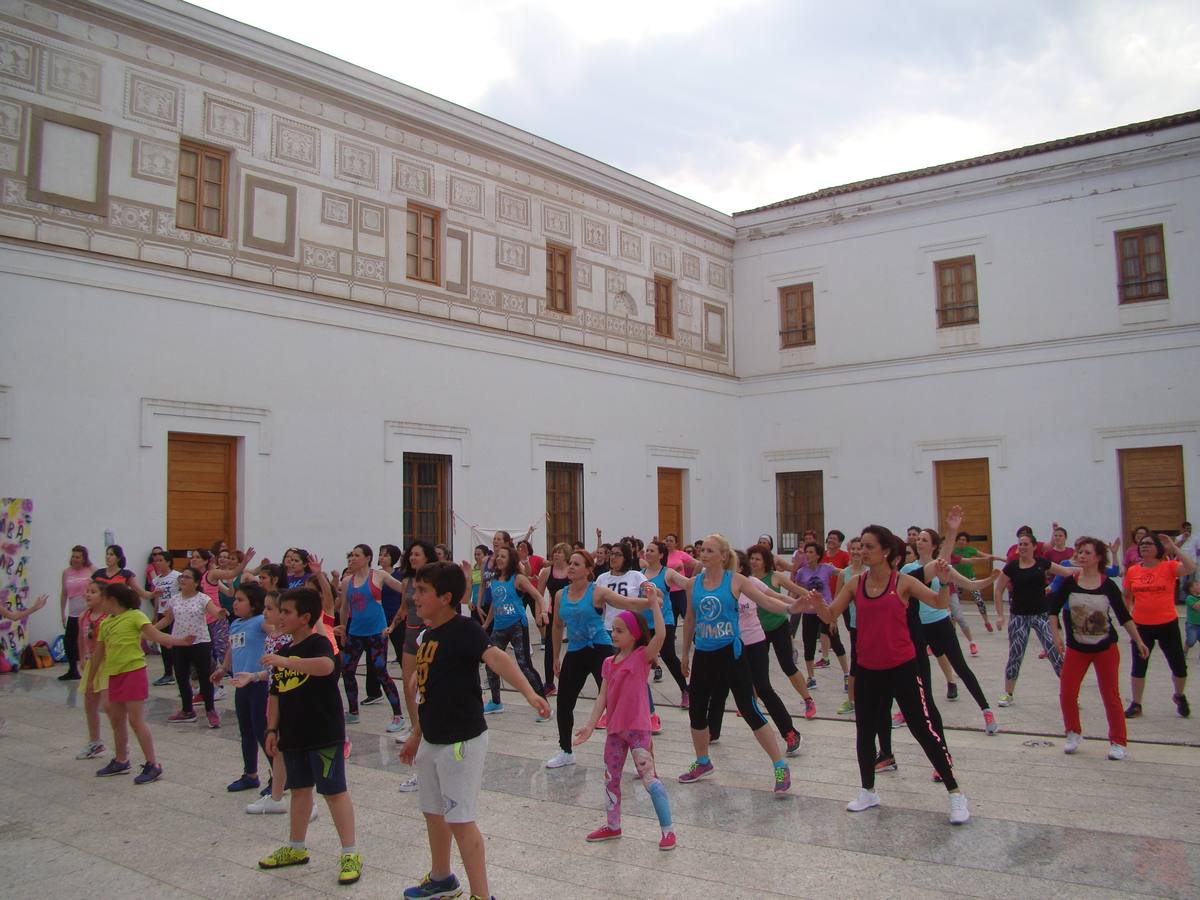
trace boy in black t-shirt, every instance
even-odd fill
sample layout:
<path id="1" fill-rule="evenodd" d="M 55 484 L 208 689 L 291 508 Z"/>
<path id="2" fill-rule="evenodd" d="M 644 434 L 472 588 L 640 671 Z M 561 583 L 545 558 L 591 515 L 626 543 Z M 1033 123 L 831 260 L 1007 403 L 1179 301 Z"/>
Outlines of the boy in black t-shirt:
<path id="1" fill-rule="evenodd" d="M 344 746 L 345 734 L 335 654 L 329 638 L 312 630 L 322 613 L 321 595 L 309 587 L 285 591 L 279 599 L 279 630 L 293 636 L 292 644 L 262 658 L 262 664 L 272 669 L 265 748 L 269 756 L 282 752 L 290 797 L 290 831 L 288 844 L 258 862 L 266 870 L 309 862 L 305 839 L 314 800 L 313 789 L 324 796 L 342 844 L 338 884 L 352 884 L 361 877 L 362 861 L 356 849 L 354 813 L 345 778 Z"/>
<path id="2" fill-rule="evenodd" d="M 509 655 L 491 644 L 487 633 L 476 622 L 459 614 L 458 606 L 467 589 L 464 573 L 457 565 L 439 562 L 426 565 L 416 574 L 413 604 L 425 627 L 418 640 L 416 682 L 418 705 L 412 735 L 400 751 L 400 760 L 407 765 L 416 763 L 421 806 L 426 822 L 432 860 L 431 870 L 422 883 L 403 892 L 406 898 L 459 896 L 460 887 L 450 865 L 451 837 L 456 842 L 466 870 L 472 896 L 489 897 L 483 839 L 475 821 L 488 738 L 478 671 L 480 661 L 520 692 L 542 718 L 551 715 L 547 701 L 536 693 Z"/>

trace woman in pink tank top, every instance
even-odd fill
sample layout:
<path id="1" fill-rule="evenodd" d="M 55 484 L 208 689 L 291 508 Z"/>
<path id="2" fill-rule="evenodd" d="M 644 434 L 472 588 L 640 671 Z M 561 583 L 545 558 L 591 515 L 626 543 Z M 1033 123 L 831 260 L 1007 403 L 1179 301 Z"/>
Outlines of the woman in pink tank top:
<path id="1" fill-rule="evenodd" d="M 910 629 L 910 618 L 919 600 L 935 603 L 938 595 L 913 576 L 898 573 L 893 565 L 903 558 L 904 543 L 883 526 L 870 525 L 863 530 L 860 541 L 865 572 L 848 579 L 829 608 L 817 603 L 817 612 L 823 621 L 835 622 L 853 599 L 857 616 L 856 747 L 862 785 L 857 797 L 847 805 L 847 811 L 858 812 L 880 805 L 880 799 L 874 790 L 877 731 L 895 699 L 913 736 L 922 747 L 949 793 L 950 823 L 963 825 L 969 818 L 967 800 L 956 782 L 944 735 L 930 715 L 927 699 L 929 687 L 920 676 Z M 956 507 L 950 514 L 951 519 L 961 519 L 961 510 Z M 940 569 L 949 568 L 945 560 L 937 560 Z"/>

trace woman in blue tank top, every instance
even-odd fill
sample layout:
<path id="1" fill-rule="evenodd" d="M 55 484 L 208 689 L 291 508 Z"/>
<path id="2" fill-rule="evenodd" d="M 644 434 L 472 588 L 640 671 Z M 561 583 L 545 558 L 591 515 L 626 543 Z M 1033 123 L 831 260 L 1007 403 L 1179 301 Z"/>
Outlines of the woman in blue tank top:
<path id="1" fill-rule="evenodd" d="M 573 745 L 573 712 L 580 693 L 590 674 L 599 690 L 602 682 L 602 668 L 604 660 L 613 653 L 612 640 L 604 625 L 605 604 L 624 610 L 641 611 L 650 605 L 644 598 L 627 597 L 588 581 L 594 565 L 593 556 L 584 549 L 571 554 L 567 567 L 568 585 L 553 599 L 554 611 L 552 631 L 554 670 L 558 678 L 557 720 L 560 751 L 546 763 L 546 768 L 555 769 L 574 764 Z M 565 637 L 567 644 L 566 655 L 560 654 Z"/>
<path id="2" fill-rule="evenodd" d="M 484 615 L 482 626 L 486 629 L 490 626 L 492 644 L 504 651 L 512 644 L 518 667 L 539 696 L 545 696 L 545 688 L 530 659 L 527 622 L 523 594 L 533 598 L 535 606 L 535 623 L 544 624 L 546 619 L 541 597 L 527 577 L 519 572 L 517 554 L 511 546 L 501 545 L 494 554 L 494 571 L 490 586 L 491 602 Z M 484 707 L 485 715 L 503 712 L 500 696 L 500 679 L 489 667 L 487 673 L 491 699 Z M 548 720 L 539 716 L 539 722 Z"/>
<path id="3" fill-rule="evenodd" d="M 692 579 L 684 629 L 682 667 L 684 677 L 690 676 L 690 704 L 689 715 L 696 760 L 679 778 L 680 783 L 695 782 L 712 773 L 714 768 L 708 755 L 709 742 L 708 717 L 709 702 L 715 686 L 722 679 L 727 683 L 740 713 L 773 763 L 776 795 L 783 796 L 790 788 L 790 773 L 776 737 L 754 703 L 751 673 L 742 652 L 737 597 L 743 593 L 762 608 L 785 615 L 809 610 L 814 597 L 811 593 L 790 606 L 761 592 L 750 580 L 734 570 L 736 559 L 727 539 L 719 534 L 712 534 L 703 540 L 698 550 L 702 571 Z M 695 653 L 690 663 L 688 657 L 694 640 Z"/>

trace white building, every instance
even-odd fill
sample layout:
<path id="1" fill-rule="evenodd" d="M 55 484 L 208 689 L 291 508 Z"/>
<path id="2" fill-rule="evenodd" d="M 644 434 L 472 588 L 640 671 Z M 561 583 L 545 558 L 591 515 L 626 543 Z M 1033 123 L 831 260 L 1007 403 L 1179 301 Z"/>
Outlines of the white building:
<path id="1" fill-rule="evenodd" d="M 730 217 L 521 131 L 284 40 L 172 0 L 40 4 L 2 1 L 0 16 L 0 495 L 34 499 L 33 592 L 54 592 L 71 544 L 86 543 L 98 559 L 108 529 L 139 564 L 153 543 L 181 552 L 221 536 L 275 556 L 294 543 L 333 557 L 356 542 L 396 541 L 416 533 L 453 542 L 460 558 L 474 541 L 468 523 L 519 530 L 540 520 L 537 539 L 673 530 L 689 536 L 719 527 L 744 542 L 763 532 L 930 521 L 941 502 L 966 501 L 980 544 L 1003 543 L 1022 520 L 1109 532 L 1136 518 L 1173 527 L 1194 495 L 1200 424 L 1187 393 L 1197 371 L 1197 113 L 823 192 Z M 1142 286 L 1154 299 L 1120 303 L 1116 234 L 1132 230 Z M 944 269 L 952 318 L 939 328 L 934 280 Z M 57 630 L 50 610 L 33 620 L 37 636 Z M 779 490 L 802 491 L 803 502 L 779 501 Z"/>

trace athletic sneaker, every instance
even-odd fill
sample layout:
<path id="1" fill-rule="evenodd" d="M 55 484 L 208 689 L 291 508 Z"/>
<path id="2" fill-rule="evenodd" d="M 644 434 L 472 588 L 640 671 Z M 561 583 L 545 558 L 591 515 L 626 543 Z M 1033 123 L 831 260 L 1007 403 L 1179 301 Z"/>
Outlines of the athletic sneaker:
<path id="1" fill-rule="evenodd" d="M 606 825 L 588 834 L 586 838 L 587 842 L 601 842 L 621 838 L 622 832 L 620 828 L 613 828 Z"/>
<path id="2" fill-rule="evenodd" d="M 1066 740 L 1064 746 L 1064 753 L 1069 754 L 1073 754 L 1078 751 L 1082 740 L 1081 735 L 1071 731 L 1066 732 Z"/>
<path id="3" fill-rule="evenodd" d="M 282 799 L 277 801 L 267 795 L 245 806 L 244 811 L 248 814 L 256 815 L 269 814 L 284 814 L 288 813 L 288 802 Z"/>
<path id="4" fill-rule="evenodd" d="M 653 669 L 654 674 L 653 681 L 657 683 L 661 682 L 663 678 L 663 674 L 661 666 L 654 666 Z"/>
<path id="5" fill-rule="evenodd" d="M 651 734 L 654 735 L 659 735 L 663 731 L 661 719 L 657 714 L 651 714 L 650 718 Z"/>
<path id="6" fill-rule="evenodd" d="M 380 703 L 384 700 L 384 696 L 382 694 L 378 695 L 365 697 L 360 704 L 364 706 L 369 705 L 374 705 Z"/>
<path id="7" fill-rule="evenodd" d="M 554 714 L 552 710 L 551 712 L 544 716 L 539 713 L 535 717 L 535 723 L 544 723 L 550 721 L 553 717 Z"/>
<path id="8" fill-rule="evenodd" d="M 68 670 L 68 671 L 59 676 L 57 680 L 64 681 L 81 680 L 82 678 L 81 674 L 76 670 Z"/>
<path id="9" fill-rule="evenodd" d="M 548 685 L 545 689 L 545 697 L 548 698 L 557 695 L 557 688 L 553 685 Z"/>
<path id="10" fill-rule="evenodd" d="M 238 792 L 251 789 L 260 788 L 260 780 L 255 776 L 251 776 L 243 774 L 241 777 L 227 786 L 227 792 Z"/>
<path id="11" fill-rule="evenodd" d="M 489 715 L 501 713 L 504 711 L 503 704 L 489 701 L 484 704 L 483 711 L 485 715 Z"/>
<path id="12" fill-rule="evenodd" d="M 209 729 L 216 729 L 220 727 L 221 721 L 218 713 L 215 709 L 205 712 Z"/>
<path id="13" fill-rule="evenodd" d="M 386 728 L 387 733 L 396 733 L 405 730 L 406 725 L 403 716 L 393 716 Z"/>
<path id="14" fill-rule="evenodd" d="M 787 734 L 785 739 L 786 745 L 786 752 L 788 756 L 795 756 L 798 752 L 802 743 L 802 736 L 798 734 L 794 729 Z"/>
<path id="15" fill-rule="evenodd" d="M 1127 754 L 1126 747 L 1120 744 L 1112 743 L 1107 757 L 1111 760 L 1122 760 L 1126 758 Z"/>
<path id="16" fill-rule="evenodd" d="M 416 775 L 414 775 L 400 783 L 398 788 L 399 792 L 408 793 L 417 791 L 419 788 L 418 779 Z"/>
<path id="17" fill-rule="evenodd" d="M 999 729 L 993 713 L 989 710 L 985 710 L 983 713 L 986 734 L 990 736 L 995 735 Z"/>
<path id="18" fill-rule="evenodd" d="M 688 710 L 690 705 L 690 696 L 688 690 L 684 689 L 681 694 L 681 699 L 679 708 L 683 710 Z"/>
<path id="19" fill-rule="evenodd" d="M 954 701 L 958 699 L 958 688 L 956 682 L 950 682 L 947 686 L 947 700 Z"/>
<path id="20" fill-rule="evenodd" d="M 711 762 L 703 763 L 696 761 L 691 764 L 686 772 L 679 775 L 677 779 L 679 783 L 693 783 L 713 773 L 714 767 Z"/>
<path id="21" fill-rule="evenodd" d="M 167 723 L 178 724 L 194 724 L 197 720 L 197 716 L 195 712 L 185 712 L 181 710 L 167 717 Z"/>
<path id="22" fill-rule="evenodd" d="M 133 783 L 138 785 L 150 783 L 159 779 L 163 773 L 163 769 L 161 765 L 147 762 L 143 766 L 140 773 L 133 778 Z"/>
<path id="23" fill-rule="evenodd" d="M 806 684 L 807 689 L 812 690 L 817 689 L 817 683 L 815 677 L 809 677 Z"/>
<path id="24" fill-rule="evenodd" d="M 214 690 L 214 701 L 224 701 L 226 698 L 226 692 L 224 686 L 217 686 Z"/>
<path id="25" fill-rule="evenodd" d="M 786 765 L 774 767 L 774 792 L 777 797 L 785 794 L 790 790 L 791 784 L 790 769 Z"/>
<path id="26" fill-rule="evenodd" d="M 362 870 L 362 859 L 358 853 L 344 853 L 340 856 L 338 885 L 348 885 L 356 883 L 361 878 Z"/>
<path id="27" fill-rule="evenodd" d="M 978 648 L 975 642 L 971 641 L 969 644 L 969 648 L 970 656 L 974 657 L 978 657 Z"/>
<path id="28" fill-rule="evenodd" d="M 568 766 L 575 764 L 575 758 L 573 753 L 561 750 L 545 763 L 545 768 L 551 769 L 555 769 Z"/>
<path id="29" fill-rule="evenodd" d="M 356 712 L 347 712 L 345 716 L 345 724 L 352 725 L 360 723 L 360 715 Z"/>
<path id="30" fill-rule="evenodd" d="M 878 756 L 875 763 L 875 773 L 888 772 L 893 772 L 898 770 L 898 764 L 893 756 L 886 757 Z"/>
<path id="31" fill-rule="evenodd" d="M 101 742 L 97 741 L 88 743 L 75 757 L 78 760 L 82 760 L 95 758 L 104 754 L 106 750 L 105 745 Z"/>
<path id="32" fill-rule="evenodd" d="M 444 879 L 433 879 L 430 872 L 425 877 L 420 884 L 405 889 L 403 893 L 404 900 L 437 900 L 437 898 L 456 898 L 461 896 L 462 892 L 459 881 L 452 873 Z"/>
<path id="33" fill-rule="evenodd" d="M 1131 702 L 1125 710 L 1124 715 L 1126 719 L 1136 718 L 1142 716 L 1142 704 L 1135 702 Z"/>
<path id="34" fill-rule="evenodd" d="M 303 865 L 309 863 L 309 855 L 307 849 L 297 849 L 286 845 L 281 847 L 270 855 L 259 860 L 258 864 L 261 869 L 273 869 L 296 865 Z"/>
<path id="35" fill-rule="evenodd" d="M 673 831 L 669 831 L 660 838 L 659 846 L 660 851 L 669 851 L 675 849 L 676 845 L 676 837 Z"/>
<path id="36" fill-rule="evenodd" d="M 878 794 L 865 788 L 860 788 L 858 795 L 846 805 L 846 810 L 850 812 L 860 812 L 880 805 L 880 799 Z"/>
<path id="37" fill-rule="evenodd" d="M 853 713 L 855 708 L 853 702 L 847 699 L 837 710 L 837 715 L 841 716 Z"/>
<path id="38" fill-rule="evenodd" d="M 823 657 L 814 662 L 814 668 L 819 669 L 824 668 L 828 668 L 830 665 L 828 658 Z"/>
<path id="39" fill-rule="evenodd" d="M 817 707 L 814 699 L 810 697 L 804 699 L 805 711 L 804 715 L 806 719 L 811 719 L 815 717 L 817 712 Z"/>
<path id="40" fill-rule="evenodd" d="M 992 623 L 989 621 L 985 621 L 985 627 L 988 633 L 992 633 L 994 630 Z"/>
<path id="41" fill-rule="evenodd" d="M 997 704 L 1001 707 L 1007 707 L 1013 704 L 1015 700 L 1015 696 L 1007 692 L 1003 692 L 1000 696 Z"/>
<path id="42" fill-rule="evenodd" d="M 897 712 L 892 717 L 892 728 L 899 728 L 905 726 L 905 718 L 902 712 Z"/>
<path id="43" fill-rule="evenodd" d="M 129 773 L 131 769 L 131 765 L 129 761 L 119 762 L 115 757 L 105 766 L 95 772 L 96 776 L 101 777 L 105 777 Z"/>
<path id="44" fill-rule="evenodd" d="M 1176 706 L 1178 716 L 1184 718 L 1190 717 L 1190 708 L 1188 700 L 1184 694 L 1180 693 L 1173 695 L 1173 699 Z"/>
<path id="45" fill-rule="evenodd" d="M 970 816 L 967 799 L 963 793 L 957 791 L 949 794 L 949 820 L 951 824 L 956 825 L 964 824 L 969 821 Z"/>
<path id="46" fill-rule="evenodd" d="M 942 777 L 936 769 L 932 771 L 931 778 L 932 783 L 943 783 Z"/>
<path id="47" fill-rule="evenodd" d="M 1047 650 L 1043 650 L 1039 652 L 1038 659 L 1046 659 L 1048 655 Z"/>
<path id="48" fill-rule="evenodd" d="M 174 677 L 169 675 L 163 675 L 152 682 L 153 686 L 167 686 L 175 683 Z"/>
<path id="49" fill-rule="evenodd" d="M 595 726 L 595 730 L 607 730 L 607 716 L 605 712 Z"/>

